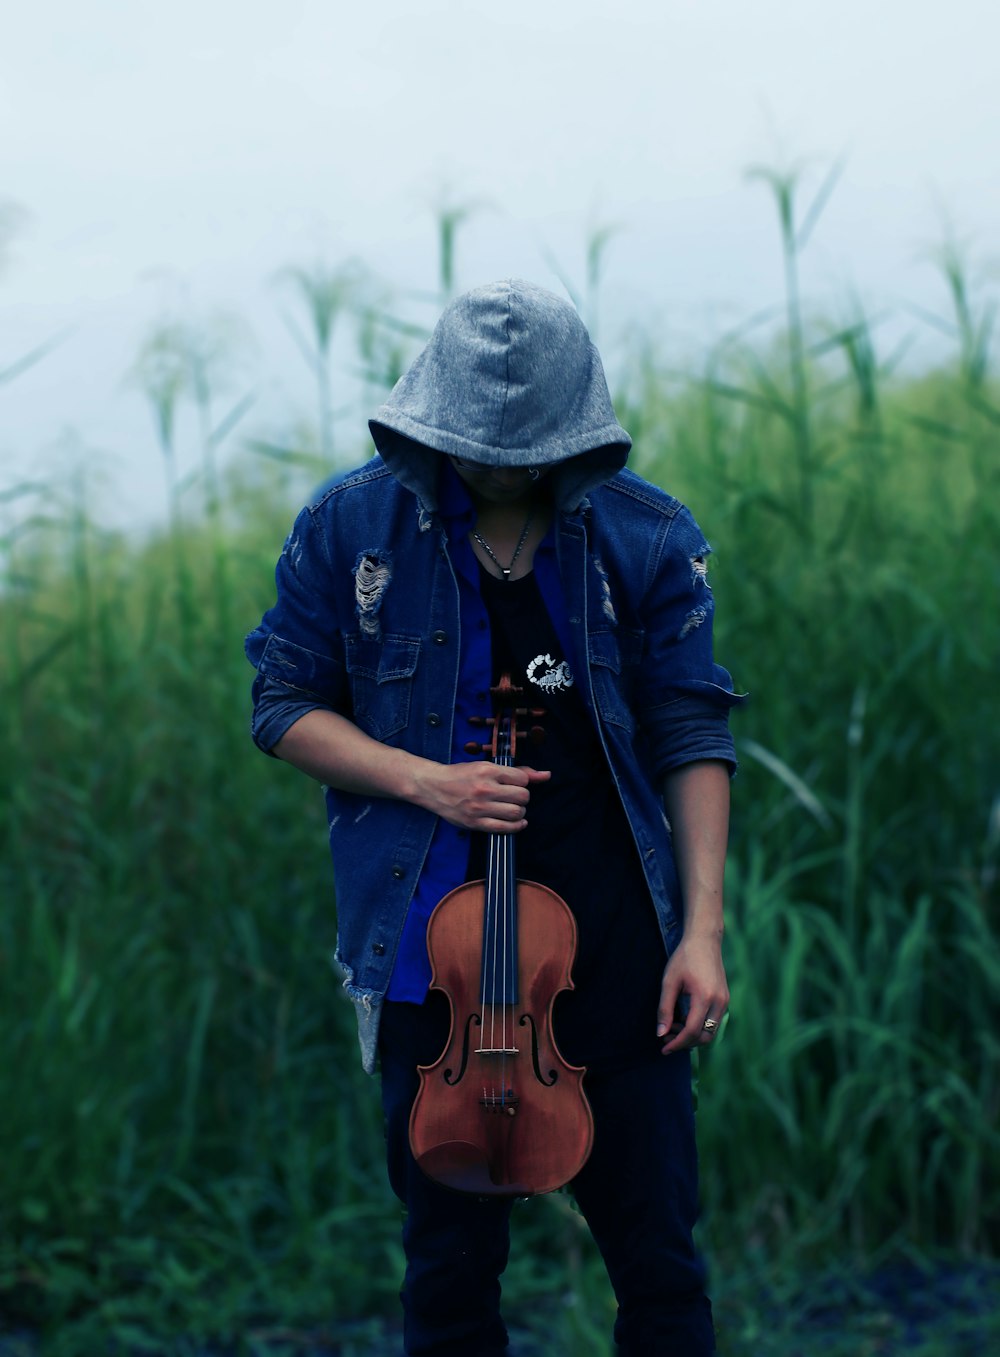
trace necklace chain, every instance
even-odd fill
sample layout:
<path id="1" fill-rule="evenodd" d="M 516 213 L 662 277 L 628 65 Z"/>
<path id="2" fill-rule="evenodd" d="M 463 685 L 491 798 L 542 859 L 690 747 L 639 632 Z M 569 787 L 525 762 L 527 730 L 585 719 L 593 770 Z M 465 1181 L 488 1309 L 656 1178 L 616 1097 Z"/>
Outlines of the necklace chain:
<path id="1" fill-rule="evenodd" d="M 508 566 L 504 567 L 487 541 L 478 531 L 473 530 L 471 534 L 496 566 L 502 579 L 509 582 L 513 568 L 523 548 L 533 521 L 533 511 L 529 511 L 521 534 Z"/>

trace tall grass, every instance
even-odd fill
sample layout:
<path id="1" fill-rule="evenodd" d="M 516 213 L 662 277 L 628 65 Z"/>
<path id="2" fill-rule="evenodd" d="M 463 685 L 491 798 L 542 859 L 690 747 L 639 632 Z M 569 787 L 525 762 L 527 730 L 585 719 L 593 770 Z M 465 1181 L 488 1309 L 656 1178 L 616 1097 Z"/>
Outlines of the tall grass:
<path id="1" fill-rule="evenodd" d="M 144 368 L 168 481 L 169 529 L 138 542 L 103 531 L 78 488 L 14 487 L 3 504 L 0 836 L 3 1116 L 0 1121 L 0 1296 L 8 1314 L 43 1327 L 51 1353 L 180 1352 L 200 1337 L 287 1352 L 310 1325 L 363 1346 L 362 1316 L 392 1313 L 399 1269 L 398 1213 L 384 1180 L 374 1086 L 359 1073 L 352 1017 L 329 963 L 336 929 L 320 800 L 292 770 L 262 758 L 247 741 L 248 685 L 240 638 L 272 598 L 271 571 L 298 494 L 328 471 L 327 461 L 260 443 L 221 478 L 213 455 L 245 412 L 240 399 L 217 421 L 208 365 L 194 382 L 175 335 Z M 998 738 L 989 708 L 1000 648 L 996 431 L 1000 408 L 989 360 L 990 308 L 973 297 L 956 255 L 946 259 L 956 357 L 923 377 L 898 377 L 861 309 L 830 325 L 809 318 L 800 297 L 799 256 L 818 213 L 797 216 L 795 179 L 772 177 L 789 289 L 782 331 L 753 342 L 735 337 L 682 379 L 647 354 L 620 405 L 641 470 L 690 502 L 717 547 L 718 652 L 753 698 L 736 722 L 740 753 L 729 886 L 732 1019 L 699 1073 L 706 1243 L 735 1352 L 763 1350 L 740 1297 L 806 1263 L 988 1252 L 996 1242 L 998 1191 Z M 522 1324 L 544 1323 L 567 1351 L 605 1353 L 613 1305 L 581 1219 L 560 1194 L 517 1211 L 521 1242 L 506 1285 Z M 205 500 L 195 511 L 170 475 L 177 402 L 201 402 Z M 412 330 L 367 300 L 358 343 L 369 380 L 397 372 Z M 329 447 L 328 331 L 316 323 L 319 447 Z M 454 283 L 454 221 L 442 239 L 442 289 Z M 300 272 L 294 282 L 311 299 L 321 280 Z"/>

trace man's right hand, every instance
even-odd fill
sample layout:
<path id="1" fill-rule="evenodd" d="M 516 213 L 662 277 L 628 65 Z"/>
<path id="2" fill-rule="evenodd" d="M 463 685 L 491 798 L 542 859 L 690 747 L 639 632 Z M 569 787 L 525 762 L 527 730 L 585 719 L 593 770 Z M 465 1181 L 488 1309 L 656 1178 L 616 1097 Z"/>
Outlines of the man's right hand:
<path id="1" fill-rule="evenodd" d="M 404 800 L 428 810 L 459 827 L 486 832 L 515 832 L 525 828 L 531 786 L 548 780 L 551 773 L 520 766 L 508 767 L 481 760 L 447 766 L 374 741 L 346 718 L 327 709 L 313 709 L 301 717 L 276 744 L 273 753 L 325 784 L 357 794 Z"/>
<path id="2" fill-rule="evenodd" d="M 447 765 L 423 762 L 416 774 L 416 793 L 412 800 L 454 825 L 471 830 L 492 833 L 517 832 L 525 827 L 531 787 L 548 780 L 552 773 L 521 766 L 507 767 L 484 761 Z"/>

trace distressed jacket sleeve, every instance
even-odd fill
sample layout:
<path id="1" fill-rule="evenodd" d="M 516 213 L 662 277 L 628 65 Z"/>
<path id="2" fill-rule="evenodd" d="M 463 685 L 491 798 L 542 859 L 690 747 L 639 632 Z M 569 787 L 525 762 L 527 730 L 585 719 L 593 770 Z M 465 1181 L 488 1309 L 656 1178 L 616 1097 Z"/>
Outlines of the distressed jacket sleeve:
<path id="1" fill-rule="evenodd" d="M 329 547 L 322 524 L 311 509 L 303 509 L 285 543 L 276 568 L 277 601 L 245 640 L 245 654 L 258 671 L 253 686 L 253 711 L 251 732 L 256 745 L 268 753 L 291 725 L 305 713 L 318 707 L 344 711 L 349 701 L 343 658 L 342 631 Z"/>
<path id="2" fill-rule="evenodd" d="M 646 637 L 637 709 L 647 755 L 658 783 L 670 770 L 700 759 L 722 759 L 735 771 L 735 749 L 728 725 L 729 709 L 746 698 L 735 693 L 729 672 L 714 662 L 712 641 L 714 602 L 707 576 L 707 564 L 711 549 L 693 518 L 683 507 L 670 522 L 644 608 Z"/>

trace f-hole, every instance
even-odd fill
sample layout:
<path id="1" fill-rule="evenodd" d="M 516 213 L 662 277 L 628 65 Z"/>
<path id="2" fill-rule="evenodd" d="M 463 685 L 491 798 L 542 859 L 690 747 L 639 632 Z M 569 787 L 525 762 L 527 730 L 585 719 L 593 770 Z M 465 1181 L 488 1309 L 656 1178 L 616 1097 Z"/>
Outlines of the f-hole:
<path id="1" fill-rule="evenodd" d="M 467 1019 L 464 1030 L 461 1064 L 456 1076 L 450 1068 L 443 1070 L 443 1078 L 446 1084 L 453 1086 L 457 1085 L 463 1078 L 467 1067 L 470 1045 L 470 1029 L 473 1024 L 481 1025 L 481 1019 L 478 1013 L 472 1012 Z"/>
<path id="2" fill-rule="evenodd" d="M 531 1051 L 532 1065 L 535 1076 L 539 1083 L 546 1087 L 551 1087 L 558 1081 L 558 1072 L 555 1068 L 550 1070 L 548 1079 L 544 1077 L 539 1066 L 537 1032 L 534 1020 L 530 1013 L 524 1013 L 518 1021 L 521 1026 L 529 1025 L 531 1032 Z"/>

